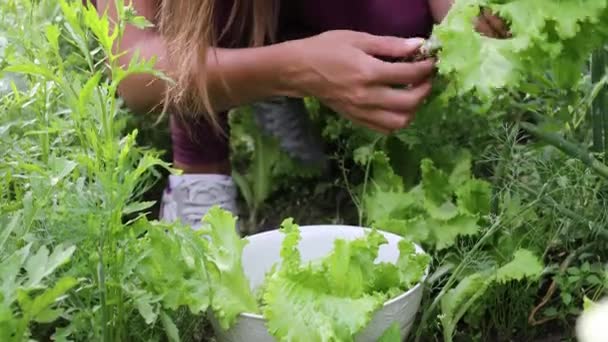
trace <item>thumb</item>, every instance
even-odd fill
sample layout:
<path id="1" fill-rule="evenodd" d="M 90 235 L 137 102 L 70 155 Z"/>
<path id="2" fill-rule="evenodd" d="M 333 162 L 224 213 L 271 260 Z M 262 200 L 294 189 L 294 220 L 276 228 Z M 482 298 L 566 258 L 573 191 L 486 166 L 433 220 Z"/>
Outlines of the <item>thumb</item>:
<path id="1" fill-rule="evenodd" d="M 367 35 L 361 42 L 361 49 L 368 54 L 381 57 L 398 58 L 405 58 L 414 55 L 422 45 L 424 43 L 424 39 L 420 38 L 413 38 L 407 39 L 389 36 L 381 36 Z"/>

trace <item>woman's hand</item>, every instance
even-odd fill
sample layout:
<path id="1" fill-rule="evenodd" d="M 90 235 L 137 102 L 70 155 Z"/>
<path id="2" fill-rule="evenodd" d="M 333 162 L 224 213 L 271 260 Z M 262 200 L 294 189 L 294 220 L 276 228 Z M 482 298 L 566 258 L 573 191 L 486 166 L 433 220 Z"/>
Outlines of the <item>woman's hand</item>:
<path id="1" fill-rule="evenodd" d="M 404 58 L 414 55 L 422 43 L 422 39 L 404 39 L 392 37 L 381 37 L 353 31 L 330 31 L 314 37 L 292 42 L 295 61 L 291 72 L 293 87 L 300 90 L 302 94 L 316 97 L 335 111 L 356 123 L 386 134 L 405 127 L 412 121 L 418 108 L 429 94 L 431 90 L 431 78 L 433 74 L 435 61 L 431 60 L 409 63 L 402 62 L 394 63 L 384 61 L 380 58 Z"/>
<path id="2" fill-rule="evenodd" d="M 483 9 L 480 15 L 477 19 L 475 23 L 475 27 L 478 32 L 486 36 L 494 38 L 509 38 L 511 34 L 505 22 L 499 17 L 495 15 L 490 11 L 486 9 Z"/>
<path id="3" fill-rule="evenodd" d="M 494 38 L 509 38 L 511 35 L 505 22 L 500 18 L 487 9 L 482 9 L 480 15 L 476 18 L 475 27 L 478 32 L 486 36 Z M 428 0 L 432 15 L 436 23 L 441 23 L 444 19 L 453 5 L 455 0 Z"/>

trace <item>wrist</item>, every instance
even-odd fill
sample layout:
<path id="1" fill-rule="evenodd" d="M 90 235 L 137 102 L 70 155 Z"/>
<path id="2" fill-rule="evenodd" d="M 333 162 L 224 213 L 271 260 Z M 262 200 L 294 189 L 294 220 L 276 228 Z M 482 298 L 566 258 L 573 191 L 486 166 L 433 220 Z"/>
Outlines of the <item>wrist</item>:
<path id="1" fill-rule="evenodd" d="M 275 73 L 277 76 L 277 83 L 279 86 L 278 94 L 283 96 L 302 98 L 311 95 L 307 89 L 306 84 L 306 80 L 310 74 L 310 68 L 307 62 L 304 54 L 305 50 L 302 46 L 301 40 L 295 40 L 282 43 L 276 45 L 277 49 L 277 53 L 280 58 L 276 65 Z"/>

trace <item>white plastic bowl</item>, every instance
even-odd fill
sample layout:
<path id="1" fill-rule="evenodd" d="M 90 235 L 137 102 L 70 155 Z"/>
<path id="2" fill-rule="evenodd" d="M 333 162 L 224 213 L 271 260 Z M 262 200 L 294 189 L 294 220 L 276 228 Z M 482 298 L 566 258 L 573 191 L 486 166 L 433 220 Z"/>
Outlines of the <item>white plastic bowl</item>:
<path id="1" fill-rule="evenodd" d="M 421 302 L 423 288 L 420 283 L 408 291 L 395 298 L 388 301 L 377 311 L 367 327 L 356 336 L 355 340 L 359 342 L 375 342 L 395 321 L 400 324 L 402 340 L 406 338 L 410 332 Z M 280 262 L 280 251 L 284 234 L 277 230 L 273 230 L 248 237 L 249 243 L 244 249 L 242 258 L 244 270 L 250 282 L 250 286 L 254 290 L 262 284 L 266 274 L 276 262 Z M 301 234 L 301 240 L 299 245 L 302 261 L 305 262 L 324 257 L 332 251 L 335 238 L 352 240 L 364 235 L 370 229 L 358 227 L 335 225 L 300 226 Z M 217 341 L 222 342 L 243 342 L 247 341 L 264 342 L 277 342 L 268 332 L 264 318 L 260 315 L 249 313 L 242 313 L 238 319 L 236 324 L 225 332 L 211 316 L 211 322 L 214 328 Z M 396 262 L 399 256 L 398 243 L 402 238 L 397 235 L 386 232 L 382 232 L 389 242 L 381 246 L 376 262 Z M 416 245 L 418 254 L 424 251 Z M 421 281 L 426 278 L 426 274 Z"/>

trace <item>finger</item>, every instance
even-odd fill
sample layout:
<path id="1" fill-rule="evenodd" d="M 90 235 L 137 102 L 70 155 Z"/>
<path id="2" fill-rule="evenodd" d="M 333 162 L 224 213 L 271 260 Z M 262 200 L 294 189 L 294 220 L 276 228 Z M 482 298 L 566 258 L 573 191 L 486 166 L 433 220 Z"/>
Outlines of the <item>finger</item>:
<path id="1" fill-rule="evenodd" d="M 480 17 L 476 19 L 475 27 L 478 32 L 488 37 L 495 38 L 499 36 L 500 35 L 496 32 L 494 30 L 485 19 L 484 17 Z"/>
<path id="2" fill-rule="evenodd" d="M 358 47 L 368 54 L 379 57 L 404 58 L 415 54 L 425 41 L 421 38 L 416 38 L 406 39 L 389 36 L 377 36 L 368 34 L 364 34 L 359 42 L 356 43 Z"/>
<path id="3" fill-rule="evenodd" d="M 391 131 L 383 127 L 377 125 L 369 121 L 359 119 L 352 117 L 351 120 L 354 123 L 359 126 L 368 128 L 369 129 L 376 132 L 387 135 L 390 134 Z"/>
<path id="4" fill-rule="evenodd" d="M 484 19 L 485 17 L 486 22 L 494 31 L 500 35 L 500 37 L 505 38 L 509 35 L 508 29 L 505 24 L 503 20 L 502 20 L 498 17 L 494 15 L 489 11 L 484 9 L 483 13 Z"/>
<path id="5" fill-rule="evenodd" d="M 400 112 L 395 112 L 380 110 L 373 111 L 367 112 L 365 117 L 359 117 L 359 120 L 370 126 L 377 127 L 378 131 L 382 131 L 388 134 L 397 130 L 399 130 L 407 126 L 411 121 L 412 116 L 410 113 Z"/>
<path id="6" fill-rule="evenodd" d="M 428 79 L 434 74 L 436 59 L 428 59 L 420 61 L 408 63 L 404 62 L 391 63 L 391 62 L 378 61 L 375 72 L 376 78 L 371 82 L 384 85 L 414 85 L 419 84 Z"/>
<path id="7" fill-rule="evenodd" d="M 421 105 L 431 92 L 432 88 L 432 84 L 430 81 L 426 81 L 409 89 L 398 89 L 387 87 L 375 87 L 369 91 L 369 97 L 373 102 L 370 106 L 381 108 L 385 110 L 399 112 L 414 112 Z"/>

